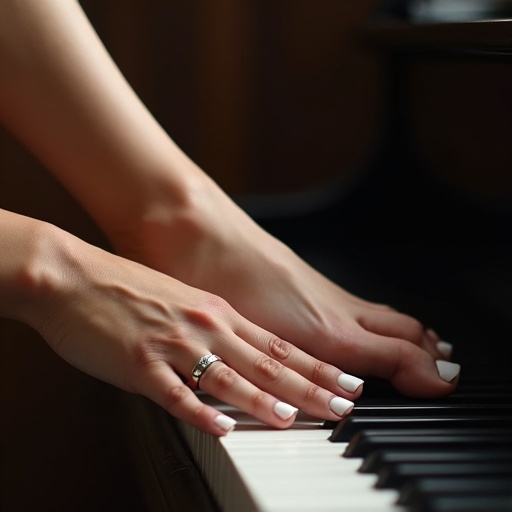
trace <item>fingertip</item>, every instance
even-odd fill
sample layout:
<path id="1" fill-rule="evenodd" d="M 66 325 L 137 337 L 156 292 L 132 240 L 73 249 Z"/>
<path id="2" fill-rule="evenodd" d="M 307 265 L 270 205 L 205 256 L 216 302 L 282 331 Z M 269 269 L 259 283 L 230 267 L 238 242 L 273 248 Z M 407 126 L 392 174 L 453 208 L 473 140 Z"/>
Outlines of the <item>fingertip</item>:
<path id="1" fill-rule="evenodd" d="M 350 413 L 354 407 L 354 403 L 348 400 L 341 397 L 334 397 L 329 404 L 331 411 L 335 413 L 337 416 L 342 417 Z"/>
<path id="2" fill-rule="evenodd" d="M 461 365 L 440 359 L 436 360 L 431 359 L 430 361 L 419 361 L 405 368 L 394 376 L 392 382 L 395 388 L 401 393 L 407 396 L 418 398 L 438 398 L 449 395 L 457 386 Z"/>
<path id="3" fill-rule="evenodd" d="M 206 404 L 199 399 L 197 406 L 192 408 L 192 403 L 190 409 L 179 411 L 178 416 L 182 420 L 188 423 L 203 432 L 218 437 L 223 437 L 230 433 L 236 426 L 236 420 L 224 414 L 214 407 Z"/>
<path id="4" fill-rule="evenodd" d="M 453 351 L 453 346 L 452 344 L 441 340 L 436 343 L 436 348 L 441 355 L 446 359 L 450 359 L 451 356 Z"/>
<path id="5" fill-rule="evenodd" d="M 337 380 L 338 385 L 344 390 L 352 393 L 361 392 L 364 380 L 354 376 L 347 373 L 341 373 Z"/>
<path id="6" fill-rule="evenodd" d="M 280 419 L 285 420 L 289 420 L 293 416 L 297 414 L 298 410 L 297 408 L 288 404 L 284 402 L 276 402 L 273 408 L 274 412 Z"/>
<path id="7" fill-rule="evenodd" d="M 203 402 L 194 391 L 184 384 L 180 378 L 167 366 L 162 365 L 146 375 L 139 392 L 152 400 L 159 405 L 171 415 L 203 432 L 217 437 L 224 436 L 234 429 L 236 421 L 228 416 L 220 412 L 215 408 Z"/>
<path id="8" fill-rule="evenodd" d="M 436 364 L 439 375 L 442 380 L 449 383 L 453 383 L 458 377 L 460 373 L 461 366 L 459 364 L 447 361 L 441 360 L 437 360 Z"/>
<path id="9" fill-rule="evenodd" d="M 453 349 L 453 345 L 447 342 L 440 339 L 436 332 L 431 329 L 426 329 L 423 333 L 423 342 L 420 346 L 424 349 L 435 359 L 450 359 Z"/>
<path id="10" fill-rule="evenodd" d="M 236 425 L 236 420 L 230 417 L 223 414 L 220 414 L 215 417 L 214 422 L 217 427 L 222 431 L 222 435 L 226 435 L 234 429 Z"/>

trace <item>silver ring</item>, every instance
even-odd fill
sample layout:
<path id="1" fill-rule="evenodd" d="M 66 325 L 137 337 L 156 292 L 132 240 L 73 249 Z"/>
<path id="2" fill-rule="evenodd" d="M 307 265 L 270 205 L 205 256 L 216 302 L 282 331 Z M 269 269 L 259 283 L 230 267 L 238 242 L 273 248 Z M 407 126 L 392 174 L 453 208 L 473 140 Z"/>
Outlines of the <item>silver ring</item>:
<path id="1" fill-rule="evenodd" d="M 195 365 L 192 371 L 192 383 L 191 387 L 194 389 L 198 389 L 199 387 L 200 380 L 204 373 L 211 364 L 218 361 L 223 361 L 220 357 L 213 354 L 207 354 L 202 356 L 199 360 Z"/>

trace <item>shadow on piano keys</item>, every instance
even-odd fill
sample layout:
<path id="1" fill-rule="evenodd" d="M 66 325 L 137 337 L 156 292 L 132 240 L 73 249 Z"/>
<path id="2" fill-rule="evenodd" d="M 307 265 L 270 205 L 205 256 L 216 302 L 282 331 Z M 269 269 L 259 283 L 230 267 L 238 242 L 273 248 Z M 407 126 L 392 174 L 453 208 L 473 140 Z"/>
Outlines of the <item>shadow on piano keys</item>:
<path id="1" fill-rule="evenodd" d="M 270 428 L 238 410 L 206 395 L 200 397 L 238 420 L 237 428 L 224 438 L 217 439 L 169 417 L 165 412 L 147 400 L 137 397 L 139 410 L 134 416 L 135 424 L 144 417 L 147 421 L 137 426 L 138 437 L 144 440 L 145 465 L 139 467 L 146 480 L 153 480 L 148 487 L 148 509 L 160 512 L 167 510 L 186 510 L 236 512 L 364 512 L 512 512 L 512 381 L 509 365 L 479 367 L 464 367 L 459 388 L 448 398 L 437 400 L 415 400 L 398 395 L 382 380 L 367 380 L 365 391 L 350 416 L 339 422 L 324 422 L 300 413 L 293 428 L 283 431 Z"/>

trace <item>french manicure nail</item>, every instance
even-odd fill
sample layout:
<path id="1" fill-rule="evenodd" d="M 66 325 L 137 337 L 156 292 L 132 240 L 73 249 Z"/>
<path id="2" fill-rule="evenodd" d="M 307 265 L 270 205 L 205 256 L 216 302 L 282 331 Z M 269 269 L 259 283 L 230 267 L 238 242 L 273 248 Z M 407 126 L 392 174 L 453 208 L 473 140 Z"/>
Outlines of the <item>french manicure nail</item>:
<path id="1" fill-rule="evenodd" d="M 451 355 L 453 350 L 453 345 L 447 342 L 443 341 L 439 341 L 436 345 L 437 350 L 444 356 L 448 359 Z"/>
<path id="2" fill-rule="evenodd" d="M 365 382 L 361 379 L 346 373 L 342 373 L 337 380 L 338 385 L 345 390 L 353 393 Z"/>
<path id="3" fill-rule="evenodd" d="M 446 361 L 442 360 L 437 360 L 436 363 L 440 377 L 447 382 L 452 382 L 458 375 L 460 371 L 460 366 L 459 364 Z"/>
<path id="4" fill-rule="evenodd" d="M 274 407 L 274 411 L 281 419 L 286 420 L 288 419 L 294 414 L 298 411 L 298 409 L 286 403 L 282 402 L 277 402 Z"/>
<path id="5" fill-rule="evenodd" d="M 330 402 L 330 407 L 333 412 L 339 416 L 342 416 L 346 414 L 351 411 L 354 406 L 354 403 L 341 397 L 334 397 Z"/>
<path id="6" fill-rule="evenodd" d="M 236 420 L 228 416 L 221 414 L 214 419 L 215 424 L 223 430 L 227 432 L 233 430 L 236 424 Z"/>

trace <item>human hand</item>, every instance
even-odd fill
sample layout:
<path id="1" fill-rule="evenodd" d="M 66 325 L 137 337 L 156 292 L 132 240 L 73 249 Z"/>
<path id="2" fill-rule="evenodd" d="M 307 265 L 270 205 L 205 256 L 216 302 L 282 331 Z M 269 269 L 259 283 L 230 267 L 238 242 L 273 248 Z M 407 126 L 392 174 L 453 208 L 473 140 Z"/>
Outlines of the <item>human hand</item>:
<path id="1" fill-rule="evenodd" d="M 321 419 L 337 420 L 350 411 L 354 400 L 361 394 L 361 381 L 343 373 L 333 366 L 321 362 L 267 331 L 246 320 L 224 300 L 212 294 L 186 285 L 170 277 L 87 244 L 65 233 L 54 230 L 47 243 L 52 262 L 35 274 L 45 276 L 42 299 L 31 322 L 60 356 L 82 371 L 127 391 L 144 395 L 160 405 L 173 415 L 212 435 L 223 435 L 232 428 L 233 422 L 213 408 L 201 402 L 193 391 L 184 381 L 194 384 L 191 375 L 194 366 L 204 354 L 214 354 L 223 359 L 207 367 L 200 381 L 201 390 L 245 411 L 267 424 L 279 428 L 289 427 L 294 421 L 296 408 Z M 337 382 L 349 388 L 344 390 Z"/>
<path id="2" fill-rule="evenodd" d="M 371 376 L 388 379 L 401 394 L 417 397 L 439 397 L 452 393 L 458 382 L 459 365 L 448 362 L 450 345 L 442 341 L 432 329 L 427 329 L 416 319 L 385 306 L 360 299 L 344 290 L 316 271 L 287 247 L 259 227 L 214 186 L 205 185 L 205 191 L 198 194 L 187 212 L 172 216 L 153 215 L 151 223 L 132 224 L 136 229 L 120 231 L 110 238 L 121 254 L 223 297 L 242 315 L 263 328 L 287 340 L 304 351 L 345 371 L 362 377 Z"/>

